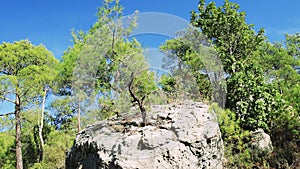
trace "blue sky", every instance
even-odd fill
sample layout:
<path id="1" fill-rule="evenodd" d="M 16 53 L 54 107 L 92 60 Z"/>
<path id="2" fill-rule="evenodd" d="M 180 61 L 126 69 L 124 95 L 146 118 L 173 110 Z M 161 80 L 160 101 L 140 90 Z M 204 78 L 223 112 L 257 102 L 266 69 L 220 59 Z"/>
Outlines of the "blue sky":
<path id="1" fill-rule="evenodd" d="M 74 29 L 87 31 L 96 20 L 96 16 L 97 8 L 102 5 L 102 0 L 53 0 L 49 1 L 35 0 L 1 0 L 0 5 L 0 42 L 11 42 L 23 39 L 29 39 L 34 45 L 43 44 L 59 58 L 68 47 L 72 45 L 72 39 L 70 33 L 71 29 Z M 255 29 L 265 28 L 266 34 L 271 41 L 284 41 L 284 33 L 291 33 L 300 32 L 300 15 L 299 10 L 300 4 L 299 0 L 278 1 L 270 0 L 233 0 L 231 1 L 240 4 L 241 10 L 247 12 L 247 22 L 255 24 Z M 124 11 L 125 15 L 131 14 L 137 9 L 140 13 L 149 12 L 154 12 L 170 14 L 167 18 L 159 17 L 156 19 L 163 21 L 156 23 L 162 25 L 159 31 L 176 31 L 178 25 L 171 24 L 171 20 L 174 19 L 178 21 L 173 23 L 182 23 L 179 27 L 183 25 L 182 19 L 188 21 L 190 16 L 190 11 L 197 9 L 198 0 L 121 0 L 121 4 L 125 7 Z M 168 36 L 154 32 L 154 34 L 142 35 L 135 36 L 142 41 L 143 45 L 151 48 L 155 48 L 165 40 Z M 0 113 L 11 108 L 6 104 L 0 102 Z M 149 22 L 140 24 L 154 29 L 158 26 Z M 216 0 L 217 5 L 222 5 L 225 0 Z"/>
<path id="2" fill-rule="evenodd" d="M 43 44 L 54 53 L 56 57 L 60 57 L 66 48 L 72 45 L 70 31 L 73 28 L 77 29 L 88 30 L 92 24 L 96 21 L 96 12 L 98 7 L 102 4 L 102 0 L 53 0 L 49 1 L 33 0 L 2 0 L 0 6 L 0 42 L 6 41 L 11 42 L 23 39 L 28 39 L 35 44 Z M 294 33 L 300 29 L 300 15 L 298 11 L 300 6 L 300 0 L 279 1 L 267 0 L 233 0 L 241 5 L 241 10 L 246 11 L 248 23 L 254 23 L 256 28 L 262 27 L 266 29 L 266 33 L 272 41 L 283 41 L 285 32 Z M 198 0 L 190 0 L 186 1 L 180 0 L 120 0 L 125 8 L 125 14 L 130 14 L 137 10 L 141 12 L 161 12 L 175 15 L 187 20 L 189 19 L 189 12 L 193 9 L 197 9 Z M 223 4 L 224 0 L 216 0 L 215 2 L 219 5 Z"/>

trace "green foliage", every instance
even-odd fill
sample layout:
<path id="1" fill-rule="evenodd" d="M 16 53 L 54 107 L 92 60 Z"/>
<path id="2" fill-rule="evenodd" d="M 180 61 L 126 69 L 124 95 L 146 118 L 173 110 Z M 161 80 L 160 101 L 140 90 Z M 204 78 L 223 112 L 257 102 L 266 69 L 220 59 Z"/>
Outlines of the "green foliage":
<path id="1" fill-rule="evenodd" d="M 288 87 L 287 86 L 284 90 L 286 91 L 284 91 L 285 95 L 283 96 L 285 100 L 287 100 L 292 107 L 298 112 L 299 115 L 300 111 L 300 84 L 295 84 L 295 85 Z"/>
<path id="2" fill-rule="evenodd" d="M 264 130 L 268 130 L 267 122 L 271 113 L 276 110 L 275 103 L 275 99 L 277 91 L 275 89 L 271 84 L 266 84 L 263 77 L 260 69 L 257 67 L 255 71 L 255 65 L 248 65 L 249 69 L 246 69 L 245 72 L 239 72 L 232 75 L 228 80 L 227 95 L 228 99 L 226 105 L 229 108 L 237 114 L 237 117 L 240 121 L 241 127 L 248 130 L 255 130 L 258 128 L 263 128 Z"/>
<path id="3" fill-rule="evenodd" d="M 268 162 L 270 154 L 260 155 L 256 153 L 251 147 L 252 138 L 251 131 L 242 129 L 240 126 L 241 121 L 237 118 L 235 113 L 228 109 L 225 110 L 221 108 L 214 102 L 210 107 L 209 111 L 216 114 L 222 137 L 224 144 L 224 155 L 225 159 L 222 167 L 229 168 L 269 168 L 270 164 Z"/>
<path id="4" fill-rule="evenodd" d="M 128 52 L 133 50 L 136 46 L 135 42 L 131 42 L 127 41 L 129 33 L 135 24 L 135 14 L 131 17 L 125 18 L 122 15 L 123 8 L 120 4 L 118 0 L 105 0 L 97 12 L 98 20 L 93 25 L 89 31 L 85 33 L 81 31 L 77 34 L 73 32 L 74 46 L 67 51 L 62 58 L 61 64 L 59 67 L 58 84 L 58 90 L 61 95 L 70 95 L 74 97 L 73 102 L 77 102 L 71 106 L 75 113 L 85 112 L 83 115 L 83 123 L 87 124 L 96 120 L 100 120 L 108 117 L 118 112 L 118 110 L 115 97 L 119 95 L 121 89 L 119 88 L 120 84 L 116 85 L 114 81 L 119 80 L 117 76 L 119 67 L 122 66 L 123 62 L 127 62 L 131 54 Z M 94 104 L 95 109 L 85 109 L 92 104 Z M 88 119 L 94 119 L 88 123 Z"/>
<path id="5" fill-rule="evenodd" d="M 65 96 L 67 97 L 58 98 L 51 102 L 50 106 L 51 114 L 47 115 L 49 116 L 49 123 L 57 130 L 71 130 L 75 128 L 76 128 L 76 122 L 74 122 L 75 110 L 75 105 L 73 98 L 69 96 Z"/>
<path id="6" fill-rule="evenodd" d="M 58 72 L 55 80 L 56 80 L 55 92 L 60 94 L 61 95 L 71 95 L 72 87 L 73 74 L 75 66 L 76 66 L 76 62 L 78 58 L 79 53 L 83 45 L 83 42 L 79 40 L 75 40 L 78 38 L 76 34 L 73 34 L 74 40 L 74 45 L 72 48 L 68 48 L 66 52 L 63 54 L 61 62 L 59 64 L 56 69 L 57 69 L 57 73 Z"/>
<path id="7" fill-rule="evenodd" d="M 40 141 L 38 137 L 38 130 L 39 114 L 40 110 L 38 109 L 30 109 L 25 111 L 23 115 L 22 132 L 22 147 L 24 168 L 29 168 L 33 166 L 33 164 L 37 162 L 38 158 L 38 147 L 40 143 Z M 1 144 L 0 154 L 1 158 L 0 163 L 0 168 L 15 168 L 15 132 L 12 131 L 14 130 L 6 130 L 8 131 L 1 132 L 0 135 L 0 146 Z M 47 143 L 49 139 L 49 133 L 51 133 L 51 126 L 48 125 L 50 124 L 45 123 L 44 129 L 42 134 L 44 139 Z"/>
<path id="8" fill-rule="evenodd" d="M 157 90 L 157 87 L 154 81 L 154 74 L 153 72 L 149 72 L 149 70 L 144 70 L 146 71 L 142 71 L 141 74 L 138 75 L 134 77 L 132 90 L 136 95 L 139 98 L 145 98 L 147 97 L 156 90 Z"/>
<path id="9" fill-rule="evenodd" d="M 254 130 L 258 128 L 262 128 L 269 133 L 273 142 L 274 152 L 270 158 L 265 159 L 264 163 L 277 168 L 280 166 L 276 161 L 285 161 L 286 165 L 289 165 L 295 162 L 297 158 L 299 150 L 295 141 L 299 140 L 299 115 L 293 107 L 289 106 L 289 103 L 283 100 L 283 96 L 278 92 L 276 83 L 272 84 L 267 84 L 264 80 L 265 76 L 262 76 L 261 69 L 256 67 L 257 71 L 253 71 L 254 66 L 250 66 L 249 71 L 236 73 L 228 79 L 228 94 L 227 106 L 236 113 L 239 124 L 243 129 L 250 130 Z"/>
<path id="10" fill-rule="evenodd" d="M 24 156 L 24 168 L 64 168 L 65 156 L 66 152 L 72 145 L 73 141 L 75 137 L 76 131 L 72 128 L 62 127 L 68 125 L 66 124 L 62 125 L 57 131 L 53 128 L 57 126 L 47 123 L 48 118 L 45 119 L 43 133 L 43 137 L 45 142 L 44 153 L 44 159 L 42 163 L 38 163 L 38 147 L 40 144 L 38 133 L 38 112 L 41 111 L 37 109 L 33 109 L 26 112 L 24 119 L 23 125 L 23 129 L 22 131 L 23 135 L 22 139 Z"/>
<path id="11" fill-rule="evenodd" d="M 15 145 L 16 159 L 16 168 L 23 168 L 23 160 L 24 162 L 24 167 L 27 167 L 27 164 L 32 158 L 27 159 L 22 157 L 22 146 L 21 141 L 22 112 L 29 108 L 25 106 L 31 106 L 36 104 L 35 100 L 39 99 L 45 87 L 52 86 L 52 83 L 56 74 L 54 68 L 58 62 L 54 57 L 52 53 L 47 50 L 44 46 L 33 46 L 27 39 L 12 43 L 5 43 L 0 44 L 0 100 L 12 103 L 15 107 L 14 113 L 15 117 L 16 135 Z M 30 143 L 29 145 L 29 150 L 33 150 Z M 28 138 L 29 142 L 32 139 Z M 30 152 L 31 155 L 35 153 Z M 14 97 L 14 100 L 10 99 Z"/>
<path id="12" fill-rule="evenodd" d="M 141 46 L 137 40 L 133 39 L 133 41 L 123 42 L 116 46 L 117 51 L 119 52 L 120 64 L 116 70 L 114 78 L 115 82 L 113 85 L 113 94 L 116 95 L 114 105 L 117 112 L 122 113 L 127 111 L 133 106 L 137 105 L 139 108 L 143 116 L 143 121 L 145 124 L 146 113 L 146 109 L 149 105 L 149 101 L 155 97 L 154 93 L 158 90 L 155 81 L 155 74 L 149 70 L 150 68 L 143 53 Z M 132 104 L 125 103 L 130 99 Z"/>
<path id="13" fill-rule="evenodd" d="M 50 168 L 64 168 L 65 162 L 65 157 L 66 153 L 71 147 L 75 138 L 75 132 L 74 130 L 72 131 L 54 131 L 51 133 L 50 133 L 45 149 L 45 158 L 44 163 Z"/>
<path id="14" fill-rule="evenodd" d="M 0 132 L 0 168 L 7 169 L 14 168 L 15 166 L 14 146 L 14 134 L 10 131 Z"/>
<path id="15" fill-rule="evenodd" d="M 167 41 L 159 48 L 168 56 L 164 60 L 163 68 L 171 72 L 168 76 L 172 76 L 172 78 L 177 82 L 176 86 L 173 85 L 174 90 L 177 90 L 177 97 L 183 97 L 181 92 L 187 93 L 189 99 L 200 100 L 208 99 L 211 97 L 211 93 L 212 89 L 208 74 L 203 73 L 207 70 L 205 63 L 205 57 L 203 56 L 204 50 L 206 50 L 204 46 L 209 45 L 206 39 L 199 31 L 189 28 L 185 30 L 177 33 L 177 37 L 173 39 Z M 189 43 L 195 43 L 190 38 L 197 38 L 197 41 L 201 41 L 201 46 L 194 47 Z M 202 48 L 198 51 L 194 49 L 199 47 Z M 167 80 L 166 77 L 163 77 L 162 81 Z M 196 34 L 195 37 L 188 37 L 192 35 Z M 171 92 L 167 95 L 173 95 Z"/>
<path id="16" fill-rule="evenodd" d="M 162 89 L 169 99 L 173 100 L 178 97 L 178 94 L 176 90 L 177 87 L 175 78 L 169 75 L 165 75 L 164 73 L 160 79 L 159 85 L 160 85 Z"/>
<path id="17" fill-rule="evenodd" d="M 224 167 L 227 168 L 252 168 L 254 165 L 254 161 L 252 161 L 252 155 L 249 148 L 248 147 L 249 139 L 248 141 L 249 135 L 249 131 L 245 130 L 243 130 L 240 126 L 240 119 L 239 121 L 237 117 L 236 119 L 236 114 L 228 109 L 224 110 L 221 108 L 215 103 L 213 103 L 210 107 L 210 111 L 216 114 L 221 133 L 224 144 L 224 155 L 226 159 L 224 163 Z"/>
<path id="18" fill-rule="evenodd" d="M 134 39 L 131 41 L 120 41 L 116 42 L 114 47 L 115 55 L 116 60 L 113 61 L 114 69 L 110 74 L 105 77 L 110 79 L 105 82 L 99 79 L 97 82 L 97 86 L 96 90 L 101 94 L 97 99 L 99 108 L 99 110 L 89 110 L 89 113 L 87 113 L 87 118 L 97 120 L 103 119 L 116 114 L 126 113 L 130 112 L 130 108 L 135 105 L 129 101 L 133 99 L 129 91 L 129 84 L 132 80 L 131 88 L 137 98 L 142 99 L 143 97 L 143 101 L 149 101 L 153 95 L 156 90 L 155 77 L 154 73 L 149 72 L 149 66 L 143 53 L 143 50 L 140 44 Z"/>
<path id="19" fill-rule="evenodd" d="M 286 40 L 285 47 L 280 44 L 274 44 L 266 43 L 260 47 L 260 52 L 256 60 L 265 72 L 268 81 L 272 81 L 272 82 L 277 90 L 281 95 L 276 97 L 274 110 L 270 114 L 268 120 L 268 125 L 271 130 L 270 132 L 274 147 L 274 152 L 269 161 L 272 166 L 278 168 L 286 168 L 295 162 L 297 168 L 297 159 L 299 159 L 300 151 L 299 145 L 296 144 L 300 137 L 299 133 L 300 129 L 299 114 L 300 94 L 299 86 L 300 80 L 300 75 L 294 70 L 295 66 L 299 65 L 299 45 L 299 36 L 297 35 L 287 35 Z"/>
<path id="20" fill-rule="evenodd" d="M 239 133 L 241 129 L 239 125 L 240 121 L 236 118 L 236 114 L 228 109 L 224 110 L 221 108 L 215 103 L 211 104 L 213 105 L 210 105 L 209 111 L 216 114 L 218 122 L 222 135 L 222 139 L 225 141 L 232 139 L 235 139 L 237 135 L 237 133 Z"/>
<path id="21" fill-rule="evenodd" d="M 44 86 L 52 82 L 56 74 L 56 73 L 53 69 L 58 62 L 54 57 L 52 53 L 48 51 L 43 45 L 37 46 L 32 45 L 28 40 L 22 40 L 17 42 L 11 43 L 2 43 L 0 46 L 0 60 L 1 82 L 0 91 L 2 99 L 9 94 L 15 94 L 22 95 L 24 101 L 31 97 L 36 97 L 41 93 Z"/>
<path id="22" fill-rule="evenodd" d="M 242 70 L 244 65 L 247 64 L 247 57 L 251 56 L 257 49 L 259 45 L 263 40 L 263 30 L 260 30 L 258 34 L 256 34 L 253 28 L 255 26 L 250 25 L 245 22 L 246 12 L 239 12 L 239 5 L 234 3 L 229 2 L 226 0 L 223 6 L 217 7 L 215 3 L 211 2 L 207 5 L 205 4 L 205 0 L 200 0 L 198 7 L 198 13 L 192 11 L 191 23 L 196 27 L 200 27 L 204 35 L 208 37 L 216 47 L 216 49 L 219 54 L 223 64 L 225 72 L 231 74 L 238 71 Z"/>
<path id="23" fill-rule="evenodd" d="M 34 165 L 29 168 L 31 169 L 50 169 L 54 168 L 61 169 L 65 168 L 65 160 L 66 152 L 71 148 L 76 133 L 73 131 L 56 131 L 54 130 L 49 134 L 47 142 L 45 146 L 45 157 L 42 163 L 35 163 Z"/>
<path id="24" fill-rule="evenodd" d="M 265 74 L 268 78 L 268 80 L 272 80 L 273 83 L 281 83 L 285 82 L 284 86 L 285 85 L 294 85 L 299 83 L 300 82 L 299 78 L 300 78 L 299 74 L 294 69 L 298 64 L 299 66 L 299 59 L 288 53 L 291 53 L 287 50 L 289 49 L 283 47 L 283 45 L 278 43 L 272 44 L 268 42 L 264 43 L 260 46 L 259 52 L 256 57 L 256 61 L 261 67 L 264 70 Z"/>
<path id="25" fill-rule="evenodd" d="M 263 32 L 261 29 L 256 35 L 252 25 L 247 24 L 245 21 L 246 12 L 239 12 L 239 5 L 226 1 L 223 6 L 217 7 L 213 1 L 206 6 L 205 0 L 200 0 L 198 14 L 193 10 L 191 20 L 193 26 L 200 27 L 203 33 L 211 40 L 221 59 L 225 70 L 229 75 L 227 82 L 227 101 L 226 106 L 234 112 L 234 117 L 231 112 L 227 112 L 229 121 L 236 119 L 237 123 L 227 122 L 230 127 L 224 128 L 221 126 L 222 133 L 231 133 L 236 129 L 236 125 L 240 126 L 240 130 L 254 130 L 258 128 L 263 128 L 270 134 L 273 142 L 274 152 L 271 157 L 260 163 L 269 166 L 279 168 L 289 166 L 296 162 L 299 155 L 299 147 L 296 143 L 299 138 L 299 116 L 298 111 L 299 75 L 294 69 L 299 63 L 299 34 L 291 35 L 286 35 L 286 39 L 285 46 L 277 43 L 273 44 L 264 41 Z M 254 159 L 250 159 L 237 156 L 238 158 L 246 160 L 245 162 L 254 163 Z M 236 132 L 238 136 L 242 136 L 244 132 Z M 232 142 L 228 145 L 241 145 Z M 221 125 L 226 125 L 225 121 L 221 121 Z M 237 166 L 235 164 L 230 167 Z"/>
<path id="26" fill-rule="evenodd" d="M 294 68 L 299 64 L 299 59 L 297 56 L 297 50 L 293 49 L 297 44 L 296 41 L 294 45 L 290 40 L 286 39 L 286 48 L 281 44 L 277 43 L 273 44 L 267 42 L 261 45 L 259 52 L 257 52 L 256 57 L 256 61 L 261 68 L 264 72 L 267 81 L 272 82 L 276 87 L 279 92 L 283 97 L 287 101 L 299 112 L 299 93 L 300 76 Z M 292 36 L 291 34 L 286 36 Z"/>
<path id="27" fill-rule="evenodd" d="M 287 49 L 289 55 L 293 56 L 297 61 L 298 59 L 298 65 L 296 66 L 299 66 L 300 58 L 300 34 L 298 33 L 294 33 L 296 34 L 286 34 L 286 38 L 285 45 Z"/>
<path id="28" fill-rule="evenodd" d="M 270 162 L 273 167 L 280 168 L 285 168 L 292 165 L 296 163 L 294 168 L 299 167 L 300 145 L 299 147 L 300 133 L 300 119 L 299 113 L 294 110 L 293 107 L 289 106 L 286 101 L 285 101 L 280 97 L 276 97 L 276 107 L 274 112 L 272 112 L 268 122 L 269 122 L 271 139 L 273 143 L 274 148 L 274 152 L 270 158 Z"/>

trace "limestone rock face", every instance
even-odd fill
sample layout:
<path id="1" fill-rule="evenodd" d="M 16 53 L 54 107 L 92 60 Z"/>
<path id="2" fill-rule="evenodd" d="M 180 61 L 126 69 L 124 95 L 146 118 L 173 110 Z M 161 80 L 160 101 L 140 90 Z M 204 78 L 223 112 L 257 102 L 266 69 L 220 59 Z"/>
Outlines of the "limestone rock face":
<path id="1" fill-rule="evenodd" d="M 157 168 L 161 169 L 180 168 L 184 168 L 217 169 L 222 168 L 223 152 L 223 144 L 219 127 L 214 115 L 208 112 L 208 106 L 202 103 L 194 102 L 186 102 L 181 104 L 153 106 L 147 116 L 148 122 L 146 126 L 142 127 L 139 125 L 142 120 L 140 113 L 135 114 L 125 115 L 122 117 L 113 117 L 89 126 L 84 130 L 78 133 L 73 146 L 67 155 L 66 162 L 66 169 L 82 168 L 87 169 L 109 169 L 148 169 Z"/>

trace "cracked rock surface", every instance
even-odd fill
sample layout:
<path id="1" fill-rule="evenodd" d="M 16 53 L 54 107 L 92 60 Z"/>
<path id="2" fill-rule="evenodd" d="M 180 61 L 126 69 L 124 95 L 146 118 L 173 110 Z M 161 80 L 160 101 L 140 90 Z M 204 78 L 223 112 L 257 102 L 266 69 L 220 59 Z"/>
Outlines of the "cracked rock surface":
<path id="1" fill-rule="evenodd" d="M 144 127 L 140 126 L 142 119 L 139 113 L 110 118 L 87 127 L 86 129 L 78 133 L 73 146 L 67 154 L 66 165 L 67 169 L 83 168 L 90 169 L 144 169 L 157 168 L 161 169 L 180 168 L 184 168 L 217 169 L 222 168 L 223 150 L 223 144 L 218 124 L 214 114 L 210 113 L 206 104 L 196 102 L 187 101 L 181 104 L 159 105 L 153 106 L 147 116 L 148 122 Z"/>

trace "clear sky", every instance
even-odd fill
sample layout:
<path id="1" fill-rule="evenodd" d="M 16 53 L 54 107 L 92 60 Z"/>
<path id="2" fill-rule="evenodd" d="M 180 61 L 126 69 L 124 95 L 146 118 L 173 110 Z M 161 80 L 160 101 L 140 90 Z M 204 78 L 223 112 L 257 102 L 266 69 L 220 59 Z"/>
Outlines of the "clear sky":
<path id="1" fill-rule="evenodd" d="M 96 21 L 96 12 L 98 7 L 102 4 L 102 0 L 53 0 L 49 1 L 37 0 L 1 0 L 0 5 L 0 42 L 6 41 L 11 42 L 23 39 L 28 39 L 35 44 L 43 43 L 46 47 L 54 53 L 56 57 L 60 57 L 65 49 L 72 44 L 71 40 L 70 31 L 73 28 L 77 29 L 88 30 L 92 24 Z M 300 0 L 290 0 L 286 1 L 282 0 L 232 0 L 240 4 L 242 10 L 247 12 L 247 22 L 255 24 L 255 28 L 262 27 L 266 29 L 266 33 L 272 41 L 283 41 L 285 32 L 294 33 L 300 30 L 300 15 L 299 11 L 300 5 Z M 193 9 L 197 9 L 198 0 L 124 0 L 120 0 L 125 8 L 125 14 L 130 14 L 137 10 L 141 12 L 159 12 L 171 14 L 178 16 L 189 21 L 189 12 Z M 223 4 L 224 0 L 216 0 L 215 2 L 219 5 Z"/>
<path id="2" fill-rule="evenodd" d="M 72 46 L 72 39 L 70 33 L 71 29 L 83 30 L 87 31 L 96 20 L 96 14 L 98 7 L 102 5 L 102 0 L 12 0 L 1 0 L 0 5 L 0 42 L 11 42 L 23 39 L 29 39 L 34 45 L 43 44 L 59 59 L 68 46 Z M 299 11 L 300 5 L 300 0 L 290 0 L 286 1 L 282 0 L 231 0 L 241 5 L 241 10 L 247 12 L 247 22 L 254 24 L 256 29 L 261 28 L 265 28 L 266 34 L 271 41 L 284 41 L 284 33 L 291 33 L 300 32 L 300 15 Z M 179 17 L 188 22 L 190 15 L 190 11 L 197 9 L 198 0 L 120 0 L 125 9 L 125 15 L 131 14 L 137 9 L 140 13 L 149 12 L 159 12 L 173 15 L 168 23 L 168 19 L 157 17 L 164 22 L 162 27 L 168 27 L 173 28 L 177 26 L 169 24 L 175 16 Z M 153 44 L 152 38 L 161 40 L 167 37 L 148 36 L 140 37 L 144 45 L 151 47 L 157 47 L 161 41 Z M 0 111 L 9 109 L 7 104 L 0 104 Z M 216 0 L 217 5 L 222 5 L 225 0 Z M 152 27 L 151 23 L 147 23 Z"/>

